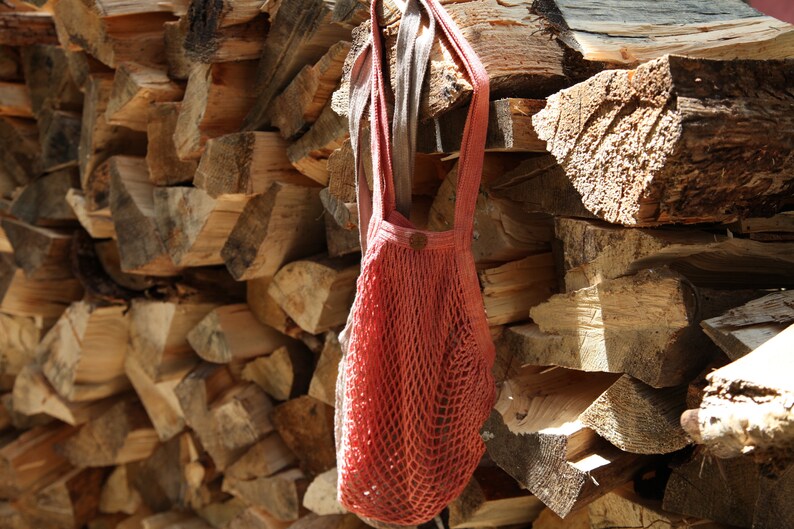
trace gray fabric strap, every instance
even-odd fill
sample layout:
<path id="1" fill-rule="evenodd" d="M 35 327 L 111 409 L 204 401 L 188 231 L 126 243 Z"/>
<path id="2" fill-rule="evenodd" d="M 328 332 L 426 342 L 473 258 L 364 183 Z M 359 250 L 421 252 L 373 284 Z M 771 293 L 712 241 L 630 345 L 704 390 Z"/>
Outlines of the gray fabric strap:
<path id="1" fill-rule="evenodd" d="M 392 132 L 392 164 L 395 194 L 395 207 L 405 218 L 410 218 L 413 172 L 416 153 L 416 139 L 419 107 L 422 85 L 427 68 L 430 52 L 435 34 L 435 19 L 431 16 L 426 16 L 428 23 L 424 31 L 420 31 L 423 18 L 419 0 L 408 0 L 401 20 L 397 38 L 396 82 Z M 426 13 L 430 13 L 429 8 L 424 0 L 420 0 Z"/>

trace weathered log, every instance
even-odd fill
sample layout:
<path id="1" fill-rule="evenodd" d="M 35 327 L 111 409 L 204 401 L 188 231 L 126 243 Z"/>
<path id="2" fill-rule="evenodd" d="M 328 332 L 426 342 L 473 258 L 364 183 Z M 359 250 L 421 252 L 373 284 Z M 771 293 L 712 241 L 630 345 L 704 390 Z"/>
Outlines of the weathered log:
<path id="1" fill-rule="evenodd" d="M 38 117 L 43 109 L 79 111 L 83 104 L 83 97 L 71 74 L 68 62 L 67 52 L 58 46 L 37 43 L 21 49 L 22 65 L 24 72 L 25 81 L 29 89 L 33 113 Z"/>
<path id="2" fill-rule="evenodd" d="M 147 120 L 147 132 L 148 144 L 146 154 L 146 161 L 151 182 L 156 185 L 171 185 L 192 181 L 196 170 L 197 164 L 195 160 L 179 160 L 173 138 L 176 128 L 181 103 L 167 102 L 165 103 L 154 103 L 149 106 Z"/>
<path id="3" fill-rule="evenodd" d="M 287 149 L 287 154 L 294 167 L 303 174 L 322 185 L 327 185 L 329 176 L 327 167 L 328 158 L 333 151 L 341 146 L 348 135 L 348 124 L 346 119 L 332 110 L 329 103 L 322 111 L 310 129 Z"/>
<path id="4" fill-rule="evenodd" d="M 39 113 L 37 124 L 39 131 L 39 139 L 42 151 L 42 168 L 49 172 L 76 165 L 79 158 L 79 143 L 82 124 L 80 114 L 72 111 L 53 110 L 46 108 Z"/>
<path id="5" fill-rule="evenodd" d="M 794 97 L 785 90 L 794 67 L 791 61 L 723 61 L 667 56 L 642 65 L 635 70 L 610 70 L 550 97 L 546 107 L 532 118 L 536 131 L 568 175 L 587 209 L 608 221 L 632 226 L 727 221 L 742 215 L 774 213 L 793 191 L 792 163 L 786 157 L 792 147 L 791 135 L 783 132 L 794 128 Z"/>
<path id="6" fill-rule="evenodd" d="M 240 480 L 226 475 L 223 484 L 223 490 L 241 499 L 248 504 L 263 509 L 279 521 L 295 521 L 306 512 L 302 507 L 302 499 L 309 482 L 302 471 L 296 468 L 283 471 L 270 477 L 259 477 L 249 480 Z"/>
<path id="7" fill-rule="evenodd" d="M 306 474 L 310 476 L 329 470 L 336 465 L 336 457 L 334 439 L 333 409 L 325 404 L 308 396 L 302 396 L 276 406 L 271 417 L 274 427 L 299 460 L 301 467 Z"/>
<path id="8" fill-rule="evenodd" d="M 70 257 L 73 237 L 71 232 L 34 226 L 20 221 L 4 218 L 2 222 L 2 227 L 13 249 L 13 257 L 16 265 L 24 271 L 26 276 L 31 279 L 64 279 L 73 277 Z"/>
<path id="9" fill-rule="evenodd" d="M 275 350 L 270 355 L 257 358 L 247 364 L 242 373 L 242 378 L 257 384 L 276 400 L 284 401 L 307 393 L 312 373 L 313 356 L 303 348 L 282 346 Z"/>
<path id="10" fill-rule="evenodd" d="M 0 165 L 10 182 L 3 184 L 2 194 L 10 194 L 14 187 L 21 185 L 25 185 L 41 173 L 41 147 L 38 140 L 38 130 L 35 123 L 30 120 L 3 116 L 0 120 L 0 145 L 4 152 L 14 153 L 14 156 L 4 156 Z"/>
<path id="11" fill-rule="evenodd" d="M 53 22 L 52 14 L 44 11 L 33 11 L 23 12 L 9 11 L 0 13 L 0 43 L 13 46 L 25 46 L 37 44 L 59 44 Z"/>
<path id="12" fill-rule="evenodd" d="M 188 28 L 184 38 L 185 55 L 191 60 L 200 63 L 216 63 L 232 61 L 259 59 L 265 44 L 269 26 L 268 20 L 255 4 L 261 4 L 260 0 L 246 0 L 242 2 L 226 2 L 219 4 L 206 1 L 200 2 L 192 2 L 187 19 Z"/>
<path id="13" fill-rule="evenodd" d="M 168 68 L 168 75 L 173 79 L 187 81 L 195 62 L 188 58 L 184 45 L 189 26 L 188 22 L 188 18 L 183 16 L 177 21 L 165 22 L 163 26 L 164 30 L 164 35 L 165 55 Z"/>
<path id="14" fill-rule="evenodd" d="M 243 455 L 225 470 L 224 475 L 237 480 L 249 480 L 258 477 L 270 476 L 286 468 L 294 465 L 297 461 L 294 454 L 286 445 L 278 433 L 271 433 L 255 444 Z"/>

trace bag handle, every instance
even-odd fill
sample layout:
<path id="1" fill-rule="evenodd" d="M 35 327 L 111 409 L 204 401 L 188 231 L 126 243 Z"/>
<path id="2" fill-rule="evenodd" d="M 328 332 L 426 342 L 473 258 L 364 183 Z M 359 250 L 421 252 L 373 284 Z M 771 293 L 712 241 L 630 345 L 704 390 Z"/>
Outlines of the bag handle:
<path id="1" fill-rule="evenodd" d="M 371 44 L 363 49 L 355 59 L 351 73 L 351 86 L 349 115 L 352 147 L 356 156 L 357 188 L 359 199 L 359 225 L 361 234 L 362 252 L 366 251 L 368 234 L 373 232 L 381 221 L 396 213 L 400 225 L 413 227 L 404 212 L 396 211 L 396 203 L 392 149 L 390 140 L 382 61 L 383 50 L 376 12 L 377 0 L 371 0 Z M 468 74 L 473 91 L 462 139 L 457 178 L 457 195 L 453 225 L 456 241 L 466 247 L 470 246 L 473 223 L 473 218 L 481 176 L 487 128 L 489 88 L 488 76 L 480 61 L 455 24 L 437 0 L 422 0 L 425 6 L 447 37 L 452 49 L 460 59 Z M 373 177 L 373 190 L 371 194 L 366 183 L 359 153 L 359 126 L 367 104 L 366 89 L 371 89 L 370 106 L 370 125 Z M 414 89 L 417 112 L 422 78 L 412 77 L 418 84 Z M 410 172 L 405 183 L 405 172 L 400 172 L 402 190 L 406 185 L 410 197 Z"/>

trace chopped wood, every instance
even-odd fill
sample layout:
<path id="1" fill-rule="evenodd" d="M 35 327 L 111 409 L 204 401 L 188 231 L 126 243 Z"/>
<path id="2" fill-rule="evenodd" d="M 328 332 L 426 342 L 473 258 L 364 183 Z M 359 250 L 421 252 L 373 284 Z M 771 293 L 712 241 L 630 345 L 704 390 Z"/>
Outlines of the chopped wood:
<path id="1" fill-rule="evenodd" d="M 477 265 L 486 266 L 520 259 L 528 255 L 549 252 L 552 235 L 552 218 L 545 214 L 524 212 L 516 203 L 506 199 L 497 199 L 488 195 L 481 190 L 477 202 L 474 219 L 475 233 L 471 248 Z M 457 179 L 457 165 L 445 178 L 433 202 L 428 223 L 428 229 L 435 231 L 451 230 L 453 225 Z M 483 170 L 483 181 L 502 171 L 497 159 L 486 155 L 488 161 L 494 160 L 494 164 L 486 163 Z"/>
<path id="2" fill-rule="evenodd" d="M 50 527 L 56 529 L 70 529 L 83 526 L 98 514 L 99 496 L 105 474 L 104 470 L 95 468 L 75 468 L 54 479 L 44 487 L 32 494 L 23 496 L 16 504 L 19 508 L 24 518 L 34 527 Z"/>
<path id="3" fill-rule="evenodd" d="M 742 306 L 735 308 L 720 316 L 702 321 L 701 325 L 704 331 L 723 351 L 732 360 L 736 360 L 756 349 L 794 323 L 794 291 L 781 291 L 753 300 Z"/>
<path id="4" fill-rule="evenodd" d="M 228 529 L 286 529 L 294 523 L 290 521 L 288 522 L 278 520 L 262 509 L 254 507 L 249 507 L 229 523 Z"/>
<path id="5" fill-rule="evenodd" d="M 197 13 L 197 20 L 188 16 L 188 28 L 184 38 L 184 45 L 185 53 L 188 59 L 200 63 L 215 63 L 244 60 L 256 60 L 261 56 L 268 33 L 269 26 L 267 18 L 256 9 L 256 16 L 246 21 L 232 25 L 217 26 L 213 27 L 214 18 L 212 13 L 201 13 L 210 2 L 204 1 L 191 4 L 191 10 Z M 240 11 L 238 6 L 246 10 L 245 4 L 261 3 L 261 0 L 246 0 L 242 2 L 225 2 L 221 9 L 225 9 L 234 4 L 232 11 Z"/>
<path id="6" fill-rule="evenodd" d="M 69 44 L 83 48 L 97 59 L 111 68 L 116 68 L 121 62 L 134 61 L 146 64 L 160 64 L 164 59 L 163 24 L 173 18 L 172 14 L 166 11 L 155 2 L 123 2 L 120 8 L 105 9 L 100 0 L 59 0 L 54 6 L 54 19 L 60 35 L 65 36 Z"/>
<path id="7" fill-rule="evenodd" d="M 40 112 L 37 123 L 39 131 L 39 139 L 42 151 L 42 166 L 44 170 L 49 172 L 77 165 L 79 157 L 79 143 L 82 124 L 80 114 L 76 112 L 56 110 L 45 108 Z"/>
<path id="8" fill-rule="evenodd" d="M 17 377 L 24 367 L 35 359 L 35 349 L 44 333 L 42 318 L 10 315 L 0 312 L 0 379 Z"/>
<path id="9" fill-rule="evenodd" d="M 247 111 L 253 103 L 255 96 L 253 85 L 256 65 L 255 61 L 234 62 L 196 65 L 191 71 L 180 110 L 174 135 L 174 140 L 179 158 L 183 160 L 199 158 L 208 139 L 224 135 L 238 130 Z"/>
<path id="10" fill-rule="evenodd" d="M 543 253 L 508 263 L 499 267 L 483 270 L 479 274 L 481 288 L 489 325 L 499 325 L 528 319 L 530 308 L 546 300 L 558 291 L 556 272 L 552 253 Z"/>
<path id="11" fill-rule="evenodd" d="M 269 120 L 279 131 L 284 139 L 293 139 L 304 133 L 318 118 L 330 99 L 333 92 L 342 76 L 345 58 L 350 50 L 351 44 L 345 41 L 341 41 L 331 46 L 315 65 L 305 65 L 280 95 L 274 99 L 270 105 Z"/>
<path id="12" fill-rule="evenodd" d="M 41 485 L 46 485 L 49 480 L 50 475 L 68 471 L 69 465 L 65 458 L 58 454 L 55 449 L 56 444 L 65 441 L 75 433 L 75 429 L 67 425 L 52 424 L 52 425 L 37 427 L 22 433 L 14 440 L 0 448 L 0 498 L 6 499 L 19 497 L 24 493 Z"/>
<path id="13" fill-rule="evenodd" d="M 335 398 L 339 364 L 343 356 L 343 352 L 336 333 L 330 331 L 325 334 L 325 341 L 312 377 L 308 390 L 308 395 L 330 406 L 335 406 Z"/>
<path id="14" fill-rule="evenodd" d="M 268 292 L 269 286 L 272 281 L 271 277 L 262 277 L 245 282 L 246 288 L 246 300 L 250 309 L 258 321 L 276 329 L 286 335 L 306 341 L 310 335 L 301 329 L 285 312 Z"/>
<path id="15" fill-rule="evenodd" d="M 137 402 L 127 399 L 114 405 L 99 417 L 91 421 L 76 434 L 62 444 L 60 449 L 63 454 L 75 467 L 97 467 L 117 465 L 142 460 L 150 456 L 158 444 L 159 439 L 142 406 Z"/>
<path id="16" fill-rule="evenodd" d="M 176 129 L 181 103 L 175 102 L 165 102 L 163 103 L 153 103 L 149 106 L 147 118 L 147 132 L 148 144 L 146 154 L 146 161 L 149 172 L 150 181 L 156 185 L 172 185 L 192 181 L 197 167 L 196 160 L 179 160 L 173 138 Z"/>
<path id="17" fill-rule="evenodd" d="M 336 464 L 336 457 L 334 439 L 334 427 L 333 408 L 311 397 L 305 395 L 286 402 L 275 407 L 271 419 L 276 430 L 299 460 L 302 469 L 309 476 L 315 475 L 333 468 Z"/>
<path id="18" fill-rule="evenodd" d="M 312 334 L 318 334 L 345 323 L 355 292 L 355 283 L 360 271 L 360 265 L 356 255 L 333 259 L 322 257 L 306 260 L 295 261 L 286 265 L 276 273 L 268 288 L 268 292 L 276 303 L 305 331 Z"/>
<path id="19" fill-rule="evenodd" d="M 339 502 L 337 497 L 338 483 L 338 471 L 336 467 L 317 475 L 308 486 L 303 499 L 303 506 L 314 514 L 324 516 L 338 514 L 343 514 L 348 512 Z"/>
<path id="20" fill-rule="evenodd" d="M 124 513 L 129 515 L 133 515 L 139 510 L 142 500 L 140 495 L 137 490 L 133 487 L 131 482 L 128 469 L 130 465 L 125 464 L 115 467 L 103 485 L 99 498 L 99 511 L 105 513 Z"/>
<path id="21" fill-rule="evenodd" d="M 187 55 L 184 45 L 188 29 L 188 18 L 183 16 L 177 21 L 165 22 L 163 26 L 164 30 L 164 34 L 165 56 L 168 68 L 168 74 L 171 79 L 187 81 L 195 63 Z"/>
<path id="22" fill-rule="evenodd" d="M 186 375 L 188 370 L 172 372 L 158 380 L 153 379 L 137 359 L 128 356 L 125 362 L 125 372 L 148 415 L 153 427 L 161 441 L 170 440 L 185 429 L 185 420 L 175 392 L 176 388 Z"/>
<path id="23" fill-rule="evenodd" d="M 681 0 L 676 0 L 651 5 L 613 0 L 581 10 L 574 0 L 554 0 L 533 7 L 553 24 L 563 42 L 582 53 L 584 59 L 629 65 L 650 60 L 665 54 L 672 54 L 720 59 L 754 58 L 767 59 L 791 57 L 790 43 L 794 40 L 794 28 L 789 24 L 761 14 L 746 3 L 738 0 L 728 0 L 717 9 L 704 9 Z"/>
<path id="24" fill-rule="evenodd" d="M 61 170 L 41 176 L 29 184 L 19 193 L 11 204 L 10 213 L 20 220 L 30 224 L 45 226 L 72 226 L 78 218 L 66 199 L 67 194 L 73 187 L 79 187 L 79 176 L 75 168 Z"/>
<path id="25" fill-rule="evenodd" d="M 111 180 L 110 185 L 110 203 L 114 227 L 119 244 L 122 271 L 157 276 L 172 276 L 177 274 L 179 270 L 172 260 L 166 247 L 161 239 L 162 231 L 158 231 L 156 212 L 156 202 L 153 196 L 154 187 L 150 180 L 146 164 L 144 158 L 124 156 L 115 156 L 110 159 Z"/>
<path id="26" fill-rule="evenodd" d="M 12 182 L 11 186 L 24 185 L 32 180 L 42 172 L 41 161 L 41 148 L 38 138 L 38 129 L 32 120 L 9 117 L 0 117 L 0 145 L 4 152 L 14 153 L 14 156 L 4 156 L 0 165 Z"/>
<path id="27" fill-rule="evenodd" d="M 102 193 L 97 197 L 98 190 L 92 189 L 94 185 L 94 172 L 101 163 L 114 154 L 144 155 L 146 146 L 145 134 L 122 127 L 115 127 L 107 123 L 104 116 L 113 86 L 113 77 L 108 73 L 89 75 L 86 85 L 79 150 L 79 162 L 82 187 L 89 202 L 90 211 L 106 206 L 107 193 Z"/>
<path id="28" fill-rule="evenodd" d="M 245 130 L 257 130 L 268 124 L 267 116 L 273 100 L 290 82 L 304 66 L 314 64 L 322 57 L 328 48 L 342 40 L 350 40 L 351 26 L 345 23 L 331 24 L 333 2 L 329 0 L 297 0 L 289 2 L 284 2 L 278 10 L 278 15 L 272 22 L 257 69 L 256 101 L 244 123 Z"/>
<path id="29" fill-rule="evenodd" d="M 560 368 L 550 369 L 526 368 L 516 377 L 506 382 L 498 401 L 482 431 L 488 453 L 492 460 L 558 515 L 564 517 L 570 512 L 629 480 L 641 467 L 643 457 L 618 450 L 581 423 L 579 417 L 596 398 L 616 380 L 616 375 L 587 373 Z"/>
<path id="30" fill-rule="evenodd" d="M 109 207 L 96 210 L 90 212 L 85 196 L 81 190 L 77 189 L 69 189 L 66 194 L 66 201 L 69 205 L 83 228 L 89 233 L 92 238 L 99 239 L 115 237 L 115 225 L 112 218 Z"/>
<path id="31" fill-rule="evenodd" d="M 212 197 L 203 190 L 191 187 L 165 187 L 154 189 L 152 210 L 161 240 L 174 264 L 181 267 L 192 266 L 205 266 L 222 264 L 221 251 L 250 197 L 242 195 L 226 195 L 217 199 Z"/>
<path id="32" fill-rule="evenodd" d="M 23 66 L 21 58 L 21 50 L 11 46 L 0 44 L 0 78 L 4 81 L 18 81 L 23 80 Z"/>
<path id="33" fill-rule="evenodd" d="M 718 288 L 772 288 L 792 285 L 791 267 L 794 263 L 794 247 L 789 243 L 761 242 L 730 237 L 697 230 L 649 229 L 627 229 L 595 221 L 563 218 L 555 218 L 555 232 L 557 239 L 561 240 L 566 291 L 572 291 L 595 285 L 602 280 L 618 278 L 646 268 L 668 266 L 685 276 L 696 285 Z"/>
<path id="34" fill-rule="evenodd" d="M 12 247 L 14 260 L 17 266 L 21 268 L 29 279 L 60 279 L 73 277 L 70 258 L 73 236 L 70 232 L 34 226 L 20 221 L 4 218 L 2 222 L 2 227 Z"/>
<path id="35" fill-rule="evenodd" d="M 307 186 L 317 186 L 317 183 L 295 170 L 286 154 L 288 143 L 282 139 L 274 132 L 243 132 L 230 134 L 209 140 L 200 161 L 193 180 L 194 185 L 214 197 L 230 194 L 240 194 L 251 195 L 265 192 L 276 182 Z"/>
<path id="36" fill-rule="evenodd" d="M 591 404 L 580 416 L 581 422 L 622 450 L 628 452 L 642 454 L 667 454 L 681 449 L 690 443 L 679 422 L 680 416 L 686 407 L 685 399 L 687 389 L 685 385 L 666 388 L 653 388 L 642 382 L 624 374 Z"/>
<path id="37" fill-rule="evenodd" d="M 709 385 L 705 388 L 703 398 L 698 409 L 686 411 L 681 418 L 681 424 L 694 441 L 708 447 L 710 452 L 719 457 L 728 458 L 750 453 L 760 458 L 778 453 L 788 456 L 793 446 L 794 424 L 791 411 L 794 406 L 794 386 L 789 375 L 791 343 L 794 338 L 794 324 L 790 326 L 746 355 L 706 376 Z"/>
<path id="38" fill-rule="evenodd" d="M 105 112 L 105 118 L 108 124 L 117 125 L 144 132 L 147 131 L 148 115 L 148 108 L 151 103 L 173 102 L 181 100 L 184 94 L 184 88 L 169 79 L 164 69 L 160 69 L 131 62 L 125 62 L 118 65 L 114 76 L 112 89 Z"/>
<path id="39" fill-rule="evenodd" d="M 0 13 L 0 43 L 13 46 L 27 46 L 37 44 L 59 44 L 51 13 L 40 11 L 19 12 L 14 11 Z"/>
<path id="40" fill-rule="evenodd" d="M 531 523 L 545 506 L 540 500 L 523 489 L 508 475 L 496 467 L 478 467 L 469 483 L 458 498 L 449 505 L 449 528 L 454 529 L 506 526 Z"/>
<path id="41" fill-rule="evenodd" d="M 27 278 L 23 270 L 17 267 L 6 257 L 0 257 L 0 311 L 12 315 L 37 317 L 42 319 L 45 328 L 50 328 L 72 302 L 81 298 L 83 294 L 83 287 L 77 278 L 45 279 L 38 280 Z"/>
<path id="42" fill-rule="evenodd" d="M 40 44 L 34 44 L 21 49 L 22 64 L 25 80 L 29 90 L 32 110 L 34 115 L 41 118 L 41 112 L 46 109 L 54 110 L 79 111 L 83 104 L 83 97 L 71 74 L 67 52 L 59 46 Z"/>
<path id="43" fill-rule="evenodd" d="M 298 469 L 289 469 L 269 477 L 258 477 L 251 480 L 240 480 L 226 476 L 223 483 L 223 490 L 241 499 L 248 504 L 263 509 L 279 521 L 295 521 L 303 514 L 302 501 L 308 482 L 303 472 Z"/>
<path id="44" fill-rule="evenodd" d="M 329 103 L 322 111 L 309 131 L 292 144 L 287 150 L 287 154 L 294 167 L 303 174 L 322 185 L 327 185 L 329 177 L 327 166 L 328 158 L 333 151 L 341 147 L 348 134 L 348 126 L 347 119 L 334 112 Z"/>
<path id="45" fill-rule="evenodd" d="M 285 263 L 321 252 L 325 246 L 324 225 L 322 221 L 322 206 L 319 196 L 319 188 L 290 185 L 276 182 L 264 193 L 253 198 L 247 203 L 222 249 L 221 254 L 231 275 L 239 281 L 265 276 L 272 277 Z"/>
<path id="46" fill-rule="evenodd" d="M 313 358 L 309 352 L 302 348 L 281 346 L 269 355 L 257 358 L 247 364 L 242 373 L 242 379 L 254 382 L 264 389 L 274 399 L 283 401 L 306 394 L 311 379 Z"/>
<path id="47" fill-rule="evenodd" d="M 274 432 L 268 435 L 254 445 L 243 455 L 225 470 L 224 475 L 237 480 L 249 480 L 259 477 L 265 477 L 270 476 L 286 468 L 294 465 L 297 461 L 294 454 L 286 445 L 278 434 Z"/>
<path id="48" fill-rule="evenodd" d="M 788 76 L 794 65 L 779 61 L 723 61 L 667 56 L 639 66 L 636 70 L 609 70 L 550 97 L 545 108 L 533 117 L 534 127 L 578 190 L 587 209 L 610 222 L 634 226 L 645 226 L 668 223 L 694 223 L 734 220 L 740 215 L 773 213 L 794 189 L 789 162 L 782 162 L 791 148 L 786 131 L 794 127 L 793 115 L 794 97 L 786 91 Z M 759 79 L 753 90 L 744 85 L 747 79 Z"/>
<path id="49" fill-rule="evenodd" d="M 72 304 L 40 343 L 38 353 L 42 359 L 42 370 L 49 381 L 61 396 L 70 401 L 94 400 L 120 393 L 130 387 L 124 371 L 124 360 L 127 346 L 129 321 L 125 306 L 97 306 L 81 300 Z"/>
<path id="50" fill-rule="evenodd" d="M 238 360 L 245 360 L 268 354 L 283 346 L 297 347 L 295 340 L 257 321 L 246 304 L 236 304 L 219 307 L 212 310 L 187 333 L 187 340 L 199 356 L 205 360 L 216 363 L 226 363 Z"/>

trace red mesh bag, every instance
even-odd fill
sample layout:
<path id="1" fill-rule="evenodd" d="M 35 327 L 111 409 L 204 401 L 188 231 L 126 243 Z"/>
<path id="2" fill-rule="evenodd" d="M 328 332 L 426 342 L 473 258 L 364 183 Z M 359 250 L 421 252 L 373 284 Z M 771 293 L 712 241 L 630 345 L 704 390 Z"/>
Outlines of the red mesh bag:
<path id="1" fill-rule="evenodd" d="M 371 87 L 371 142 L 374 180 L 371 196 L 359 170 L 358 190 L 362 246 L 365 250 L 354 304 L 342 339 L 345 350 L 337 386 L 337 441 L 340 503 L 352 512 L 385 523 L 414 526 L 432 519 L 465 488 L 484 452 L 484 444 L 478 432 L 493 406 L 495 389 L 491 371 L 494 354 L 471 250 L 473 219 L 483 160 L 488 108 L 488 80 L 481 63 L 437 0 L 423 2 L 465 67 L 474 90 L 462 142 L 458 171 L 454 226 L 451 231 L 433 232 L 417 229 L 395 206 L 395 191 L 382 68 L 382 48 L 372 0 L 372 43 L 356 60 L 352 72 L 352 90 Z M 362 114 L 368 98 L 351 97 L 351 116 Z M 357 143 L 357 120 L 351 117 L 351 138 Z M 414 88 L 421 87 L 421 74 Z"/>

